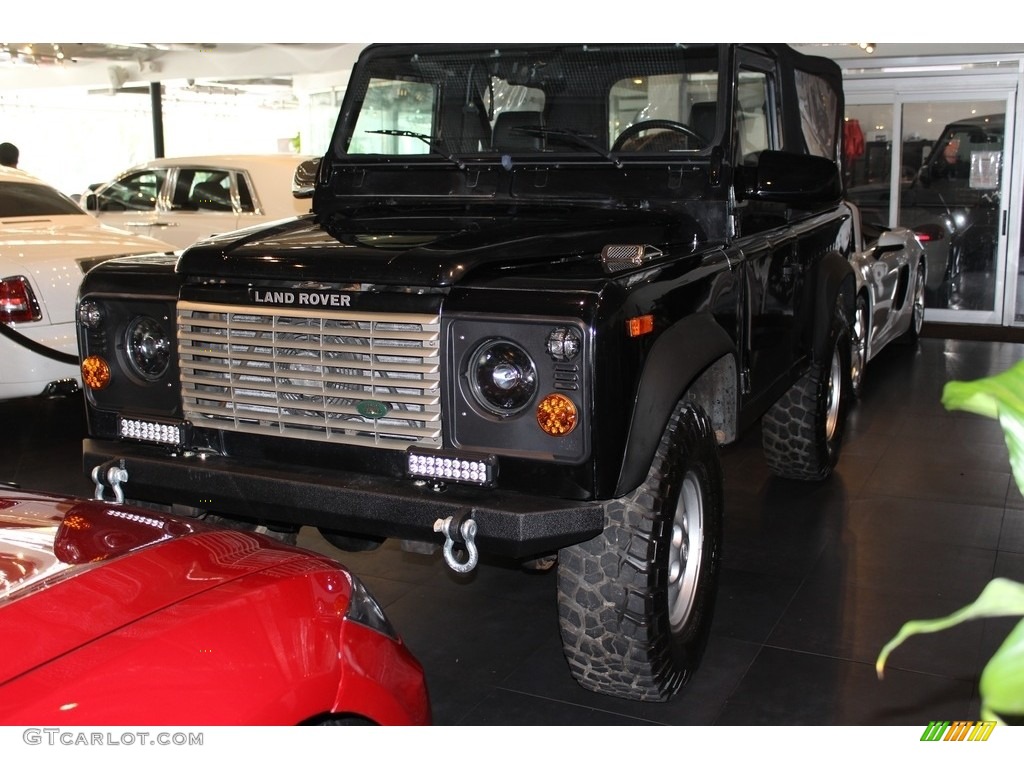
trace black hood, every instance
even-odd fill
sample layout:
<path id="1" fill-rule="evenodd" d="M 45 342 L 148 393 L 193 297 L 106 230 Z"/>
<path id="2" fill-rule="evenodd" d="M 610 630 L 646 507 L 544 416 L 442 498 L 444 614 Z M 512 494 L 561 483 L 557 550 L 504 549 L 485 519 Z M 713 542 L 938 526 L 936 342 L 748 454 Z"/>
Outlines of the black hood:
<path id="1" fill-rule="evenodd" d="M 177 270 L 185 277 L 243 277 L 258 280 L 304 279 L 443 287 L 454 286 L 469 275 L 484 271 L 511 270 L 578 264 L 581 271 L 591 274 L 597 267 L 597 258 L 605 245 L 637 244 L 666 249 L 683 244 L 689 249 L 706 238 L 686 217 L 671 218 L 659 212 L 568 207 L 557 210 L 504 209 L 500 211 L 453 212 L 379 209 L 370 214 L 347 216 L 339 214 L 321 221 L 311 216 L 260 229 L 244 230 L 203 241 L 184 252 Z"/>

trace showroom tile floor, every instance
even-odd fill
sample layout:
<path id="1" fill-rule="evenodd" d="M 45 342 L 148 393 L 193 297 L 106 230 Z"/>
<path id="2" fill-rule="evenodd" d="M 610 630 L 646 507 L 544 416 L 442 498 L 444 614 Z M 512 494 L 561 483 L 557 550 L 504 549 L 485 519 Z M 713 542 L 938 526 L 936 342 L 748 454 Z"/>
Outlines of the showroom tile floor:
<path id="1" fill-rule="evenodd" d="M 637 703 L 593 694 L 575 685 L 563 660 L 557 628 L 554 573 L 527 573 L 508 563 L 487 561 L 467 577 L 449 572 L 439 556 L 408 555 L 390 542 L 375 553 L 344 554 L 332 549 L 312 529 L 302 529 L 300 544 L 338 556 L 367 582 L 427 671 L 436 723 L 443 725 L 598 725 L 610 724 L 733 725 L 922 725 L 933 719 L 978 719 L 976 680 L 985 661 L 1015 621 L 985 620 L 912 640 L 893 654 L 885 680 L 877 680 L 872 663 L 881 647 L 907 619 L 944 616 L 973 599 L 994 575 L 1024 580 L 1024 502 L 1011 478 L 1001 431 L 995 422 L 971 414 L 946 412 L 939 403 L 943 384 L 950 379 L 971 379 L 999 372 L 1024 357 L 1024 344 L 924 338 L 917 347 L 890 347 L 869 366 L 865 395 L 850 414 L 842 457 L 832 479 L 813 486 L 771 478 L 763 461 L 757 428 L 722 454 L 726 480 L 726 528 L 721 589 L 710 643 L 702 667 L 683 691 L 668 704 Z M 90 495 L 93 488 L 81 472 L 79 454 L 84 425 L 80 399 L 0 402 L 5 438 L 0 449 L 0 474 L 26 488 Z"/>

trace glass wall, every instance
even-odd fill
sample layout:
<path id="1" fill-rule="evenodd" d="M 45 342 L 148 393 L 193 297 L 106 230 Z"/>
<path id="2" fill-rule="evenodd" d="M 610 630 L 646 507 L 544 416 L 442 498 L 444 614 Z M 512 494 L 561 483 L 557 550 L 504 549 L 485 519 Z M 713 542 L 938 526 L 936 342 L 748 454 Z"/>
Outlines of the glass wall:
<path id="1" fill-rule="evenodd" d="M 1005 101 L 973 100 L 951 104 L 857 105 L 846 109 L 845 172 L 849 199 L 860 207 L 866 237 L 875 238 L 885 228 L 896 225 L 914 229 L 927 251 L 926 307 L 935 309 L 995 312 L 1005 117 Z M 899 152 L 892 154 L 897 117 L 900 127 Z"/>
<path id="2" fill-rule="evenodd" d="M 2 141 L 14 142 L 20 149 L 20 167 L 70 195 L 82 193 L 90 184 L 107 181 L 126 168 L 155 157 L 151 102 L 148 92 L 123 93 L 91 92 L 83 88 L 54 88 L 20 92 L 0 92 L 0 110 L 4 114 Z M 294 150 L 295 139 L 299 136 L 305 116 L 296 99 L 258 98 L 243 94 L 219 93 L 164 98 L 163 106 L 165 156 L 176 156 L 197 154 L 268 153 Z"/>
<path id="3" fill-rule="evenodd" d="M 1009 222 L 1008 203 L 1013 185 L 1012 140 L 1018 76 L 991 72 L 983 79 L 968 69 L 963 76 L 921 74 L 907 78 L 858 79 L 848 82 L 844 145 L 844 173 L 848 198 L 860 207 L 866 238 L 876 238 L 883 229 L 900 226 L 912 229 L 924 246 L 927 262 L 926 319 L 930 322 L 943 322 L 1000 325 L 1008 321 L 1004 310 L 1024 300 L 1024 284 L 1017 288 L 1018 248 L 1008 253 L 1009 231 L 1018 231 L 1019 221 Z M 1014 286 L 1015 296 L 1004 297 L 1007 284 Z M 1005 276 L 1012 271 L 1016 279 L 1008 282 Z"/>

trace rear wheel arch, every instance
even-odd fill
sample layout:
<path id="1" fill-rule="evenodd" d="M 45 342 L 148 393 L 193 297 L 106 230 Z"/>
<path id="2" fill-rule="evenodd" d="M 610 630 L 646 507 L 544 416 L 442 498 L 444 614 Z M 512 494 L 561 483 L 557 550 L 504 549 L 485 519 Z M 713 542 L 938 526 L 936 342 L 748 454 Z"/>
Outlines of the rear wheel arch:
<path id="1" fill-rule="evenodd" d="M 826 338 L 827 353 L 820 361 L 816 359 L 804 374 L 762 417 L 762 448 L 770 470 L 777 476 L 795 480 L 818 481 L 828 478 L 836 464 L 842 439 L 851 385 L 851 359 L 850 352 L 852 335 L 843 295 L 838 295 L 834 304 Z"/>

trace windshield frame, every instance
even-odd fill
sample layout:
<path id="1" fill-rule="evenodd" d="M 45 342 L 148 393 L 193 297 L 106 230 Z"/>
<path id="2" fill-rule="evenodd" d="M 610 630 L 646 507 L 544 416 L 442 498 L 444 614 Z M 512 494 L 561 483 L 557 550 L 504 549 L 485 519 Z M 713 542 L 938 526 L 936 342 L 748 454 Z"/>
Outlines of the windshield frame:
<path id="1" fill-rule="evenodd" d="M 725 112 L 721 103 L 728 90 L 728 55 L 724 46 L 709 44 L 618 44 L 610 45 L 457 45 L 380 45 L 367 48 L 347 91 L 330 150 L 331 159 L 348 164 L 409 163 L 416 165 L 455 162 L 507 165 L 510 157 L 605 164 L 620 161 L 706 160 L 721 137 Z M 698 74 L 704 78 L 701 102 L 717 105 L 711 112 L 715 124 L 705 141 L 690 139 L 637 151 L 615 147 L 615 140 L 634 120 L 621 120 L 625 107 L 614 114 L 612 87 L 624 81 L 675 74 L 685 78 L 694 95 L 676 92 L 679 113 L 696 103 L 696 81 Z M 402 96 L 422 100 L 427 92 L 434 95 L 419 124 L 395 123 L 371 126 L 392 139 L 390 147 L 380 140 L 374 147 L 359 133 L 370 133 L 361 110 L 374 98 L 373 84 L 409 82 Z M 513 127 L 507 134 L 517 138 L 506 148 L 492 142 L 502 114 L 517 113 L 525 124 L 528 112 L 540 113 L 545 121 Z M 668 120 L 640 96 L 630 104 L 639 119 Z"/>

